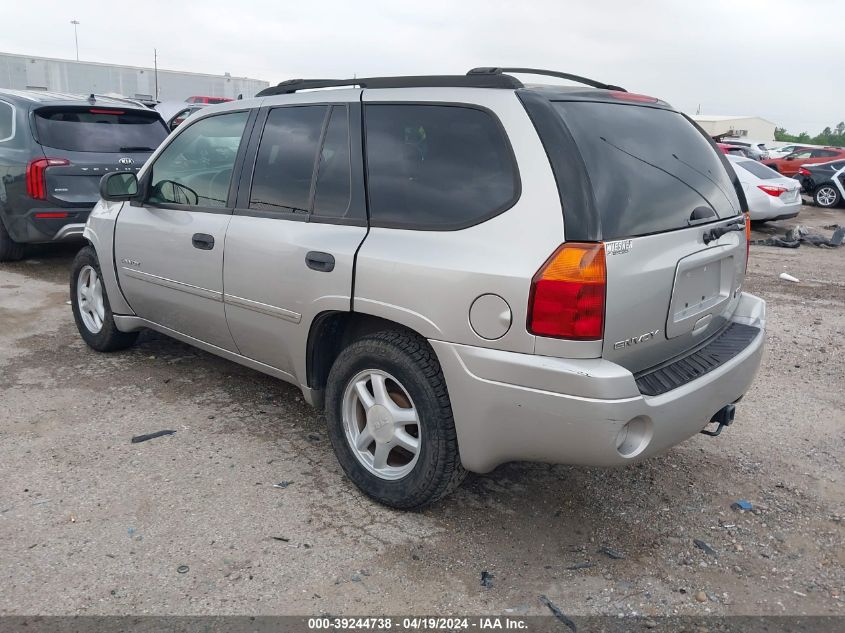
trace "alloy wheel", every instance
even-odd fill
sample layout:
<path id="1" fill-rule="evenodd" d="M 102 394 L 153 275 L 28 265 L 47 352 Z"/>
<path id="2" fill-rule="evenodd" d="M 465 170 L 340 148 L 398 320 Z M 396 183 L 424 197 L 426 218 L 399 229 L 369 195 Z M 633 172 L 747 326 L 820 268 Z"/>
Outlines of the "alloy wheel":
<path id="1" fill-rule="evenodd" d="M 354 456 L 368 471 L 385 480 L 397 480 L 409 474 L 413 469 L 419 457 L 421 444 L 421 422 L 416 408 L 406 389 L 395 377 L 381 370 L 370 369 L 359 372 L 347 383 L 342 402 L 342 418 L 345 435 Z"/>

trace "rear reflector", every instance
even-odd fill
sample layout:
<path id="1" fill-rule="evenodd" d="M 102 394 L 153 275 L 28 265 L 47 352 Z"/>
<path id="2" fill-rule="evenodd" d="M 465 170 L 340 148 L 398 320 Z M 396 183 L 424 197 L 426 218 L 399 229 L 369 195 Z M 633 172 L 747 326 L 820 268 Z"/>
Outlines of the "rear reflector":
<path id="1" fill-rule="evenodd" d="M 605 251 L 603 243 L 582 243 L 570 242 L 560 246 L 533 277 L 528 310 L 528 330 L 535 335 L 576 340 L 593 340 L 602 338 L 604 322 L 606 275 Z"/>
<path id="2" fill-rule="evenodd" d="M 769 195 L 774 197 L 778 197 L 789 190 L 784 187 L 771 186 L 767 185 L 758 185 L 758 188 Z"/>
<path id="3" fill-rule="evenodd" d="M 46 200 L 45 171 L 48 167 L 57 166 L 65 166 L 70 164 L 68 160 L 56 158 L 43 158 L 30 161 L 26 168 L 26 189 L 29 196 L 35 199 L 42 200 Z"/>
<path id="4" fill-rule="evenodd" d="M 62 219 L 68 217 L 68 212 L 38 212 L 33 216 L 37 219 Z"/>

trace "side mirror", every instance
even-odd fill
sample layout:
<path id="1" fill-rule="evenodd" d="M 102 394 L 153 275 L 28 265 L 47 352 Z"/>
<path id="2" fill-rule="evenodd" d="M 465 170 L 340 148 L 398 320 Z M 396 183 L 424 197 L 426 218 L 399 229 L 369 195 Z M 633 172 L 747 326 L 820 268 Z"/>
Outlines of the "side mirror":
<path id="1" fill-rule="evenodd" d="M 138 195 L 139 187 L 137 178 L 135 173 L 129 172 L 115 172 L 104 175 L 100 181 L 99 189 L 100 195 L 105 201 L 127 201 L 134 198 Z"/>
<path id="2" fill-rule="evenodd" d="M 185 120 L 184 117 L 177 117 L 173 119 L 172 119 L 169 125 L 170 130 L 171 132 L 174 130 Z"/>
<path id="3" fill-rule="evenodd" d="M 793 156 L 786 156 L 784 159 L 788 161 L 791 161 L 795 159 L 795 157 Z"/>

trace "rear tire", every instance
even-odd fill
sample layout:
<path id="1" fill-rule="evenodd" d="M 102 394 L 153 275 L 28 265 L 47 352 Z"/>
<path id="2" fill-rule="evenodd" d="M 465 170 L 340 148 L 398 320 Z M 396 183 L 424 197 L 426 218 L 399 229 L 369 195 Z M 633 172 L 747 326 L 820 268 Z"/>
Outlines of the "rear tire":
<path id="1" fill-rule="evenodd" d="M 427 341 L 415 334 L 396 331 L 383 331 L 358 339 L 342 351 L 330 370 L 326 391 L 326 413 L 329 436 L 340 464 L 347 475 L 364 493 L 383 504 L 400 509 L 418 509 L 438 501 L 459 486 L 467 473 L 461 463 L 449 396 L 439 363 Z"/>
<path id="2" fill-rule="evenodd" d="M 23 258 L 24 252 L 24 245 L 14 241 L 10 236 L 3 223 L 2 219 L 0 219 L 0 262 L 17 261 Z"/>
<path id="3" fill-rule="evenodd" d="M 109 352 L 124 349 L 132 345 L 137 338 L 138 332 L 125 333 L 117 329 L 104 285 L 97 256 L 93 247 L 87 246 L 76 255 L 72 265 L 70 280 L 70 295 L 74 319 L 80 334 L 89 347 L 101 352 Z"/>
<path id="4" fill-rule="evenodd" d="M 827 183 L 821 185 L 814 190 L 813 197 L 814 203 L 818 206 L 824 208 L 832 208 L 838 206 L 842 200 L 842 196 L 834 184 Z"/>

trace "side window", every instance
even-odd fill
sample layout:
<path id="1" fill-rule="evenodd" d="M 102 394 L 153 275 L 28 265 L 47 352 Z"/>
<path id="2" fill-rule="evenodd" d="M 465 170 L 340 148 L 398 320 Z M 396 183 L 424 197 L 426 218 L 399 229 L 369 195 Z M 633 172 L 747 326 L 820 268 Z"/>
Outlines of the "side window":
<path id="1" fill-rule="evenodd" d="M 14 137 L 15 127 L 15 114 L 13 106 L 3 101 L 0 101 L 0 142 L 10 141 Z"/>
<path id="2" fill-rule="evenodd" d="M 813 153 L 813 157 L 835 157 L 838 153 L 838 152 L 827 150 L 815 150 Z"/>
<path id="3" fill-rule="evenodd" d="M 319 158 L 313 213 L 318 216 L 335 218 L 346 217 L 350 204 L 351 180 L 350 145 L 348 113 L 346 106 L 333 106 Z"/>
<path id="4" fill-rule="evenodd" d="M 234 112 L 208 117 L 190 125 L 169 144 L 158 157 L 152 167 L 151 185 L 148 202 L 152 204 L 176 204 L 201 207 L 222 208 L 226 206 L 234 164 L 249 112 Z"/>
<path id="5" fill-rule="evenodd" d="M 373 225 L 428 230 L 455 230 L 483 221 L 512 206 L 519 194 L 519 179 L 511 150 L 501 127 L 490 113 L 473 107 L 411 104 L 374 104 L 365 106 L 367 169 L 371 220 Z"/>
<path id="6" fill-rule="evenodd" d="M 811 157 L 811 152 L 809 151 L 804 151 L 802 152 L 797 152 L 790 155 L 792 158 L 797 159 L 806 159 Z"/>
<path id="7" fill-rule="evenodd" d="M 328 106 L 296 106 L 275 108 L 269 113 L 259 146 L 250 194 L 249 207 L 257 210 L 287 212 L 307 212 L 310 207 L 312 182 L 318 150 Z"/>

